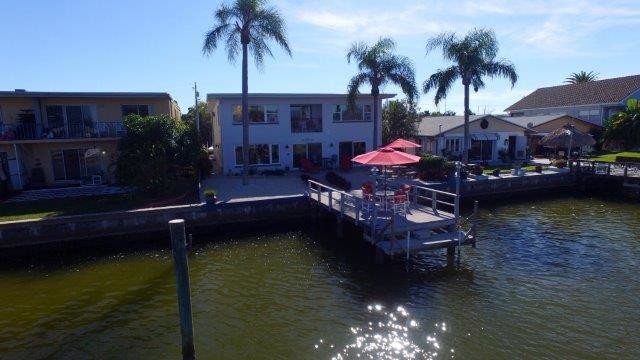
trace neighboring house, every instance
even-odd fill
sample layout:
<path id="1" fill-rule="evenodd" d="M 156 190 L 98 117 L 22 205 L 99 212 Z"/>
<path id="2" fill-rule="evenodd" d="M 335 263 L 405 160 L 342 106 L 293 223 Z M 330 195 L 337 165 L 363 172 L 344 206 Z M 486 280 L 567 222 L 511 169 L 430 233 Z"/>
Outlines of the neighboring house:
<path id="1" fill-rule="evenodd" d="M 10 179 L 10 185 L 13 190 L 43 187 L 106 183 L 113 181 L 118 138 L 124 135 L 123 117 L 129 114 L 151 115 L 168 114 L 175 118 L 180 118 L 180 110 L 176 102 L 166 93 L 92 92 L 34 92 L 18 90 L 0 92 L 0 164 L 2 172 Z"/>
<path id="2" fill-rule="evenodd" d="M 355 113 L 347 110 L 345 94 L 249 94 L 249 137 L 250 141 L 249 156 L 250 165 L 258 171 L 269 169 L 298 169 L 305 158 L 319 166 L 349 166 L 351 157 L 373 150 L 373 96 L 362 94 L 358 96 Z M 214 152 L 217 170 L 225 174 L 239 174 L 242 170 L 242 133 L 241 94 L 207 94 L 208 111 L 212 114 Z M 381 144 L 381 102 L 396 95 L 380 94 L 380 113 L 377 132 L 378 144 Z"/>
<path id="3" fill-rule="evenodd" d="M 626 107 L 627 100 L 631 98 L 640 98 L 640 75 L 634 75 L 576 84 L 571 84 L 541 88 L 526 96 L 506 109 L 510 116 L 514 117 L 523 116 L 552 115 L 568 115 L 602 126 L 605 119 Z"/>
<path id="4" fill-rule="evenodd" d="M 527 136 L 534 131 L 523 126 L 512 122 L 506 119 L 491 115 L 471 115 L 469 122 L 470 139 L 471 143 L 469 157 L 470 162 L 494 164 L 502 162 L 501 153 L 508 155 L 510 159 L 519 160 L 526 159 Z M 438 117 L 423 117 L 419 126 L 418 139 L 422 146 L 422 151 L 431 154 L 460 157 L 462 153 L 464 132 L 464 116 L 440 116 Z"/>
<path id="5" fill-rule="evenodd" d="M 593 134 L 602 130 L 602 127 L 591 122 L 567 115 L 542 115 L 538 116 L 505 117 L 506 120 L 535 131 L 529 135 L 528 147 L 533 155 L 548 155 L 552 150 L 544 147 L 539 144 L 540 139 L 549 133 L 567 124 L 573 125 L 576 129 L 585 133 L 589 133 Z"/>

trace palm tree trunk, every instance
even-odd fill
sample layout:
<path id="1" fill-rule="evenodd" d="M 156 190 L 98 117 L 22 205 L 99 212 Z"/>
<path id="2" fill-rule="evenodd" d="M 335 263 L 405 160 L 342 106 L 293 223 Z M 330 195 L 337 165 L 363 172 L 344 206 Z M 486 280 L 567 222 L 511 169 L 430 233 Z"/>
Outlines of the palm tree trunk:
<path id="1" fill-rule="evenodd" d="M 468 155 L 470 146 L 469 121 L 469 84 L 464 84 L 464 130 L 463 149 L 462 160 L 463 164 L 467 164 L 469 159 L 468 160 Z"/>
<path id="2" fill-rule="evenodd" d="M 247 185 L 248 183 L 249 150 L 249 121 L 248 88 L 248 67 L 247 44 L 243 43 L 242 47 L 242 120 L 243 144 L 242 148 L 243 162 L 243 174 L 242 172 L 243 185 Z"/>
<path id="3" fill-rule="evenodd" d="M 378 126 L 379 122 L 378 117 L 378 111 L 379 95 L 376 91 L 373 95 L 373 102 L 374 100 L 373 109 L 373 146 L 372 150 L 374 150 L 378 148 Z"/>

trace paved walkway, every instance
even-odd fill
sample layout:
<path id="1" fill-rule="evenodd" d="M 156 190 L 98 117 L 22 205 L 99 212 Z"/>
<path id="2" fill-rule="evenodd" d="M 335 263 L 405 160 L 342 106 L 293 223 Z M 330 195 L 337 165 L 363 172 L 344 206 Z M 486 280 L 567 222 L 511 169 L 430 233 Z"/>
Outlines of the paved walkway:
<path id="1" fill-rule="evenodd" d="M 281 176 L 249 176 L 249 185 L 242 185 L 242 176 L 227 176 L 221 175 L 213 176 L 203 181 L 201 185 L 201 199 L 205 200 L 202 192 L 207 189 L 215 189 L 217 193 L 217 197 L 219 201 L 228 203 L 257 200 L 304 195 L 307 190 L 307 183 L 301 179 L 302 172 L 293 171 Z M 359 189 L 363 183 L 370 179 L 369 174 L 369 168 L 362 168 L 352 169 L 348 171 L 335 171 L 340 175 L 352 183 L 352 189 Z M 313 178 L 317 179 L 321 182 L 326 183 L 325 176 L 327 171 L 322 171 L 312 174 L 306 174 Z"/>
<path id="2" fill-rule="evenodd" d="M 33 201 L 40 200 L 47 200 L 65 198 L 91 196 L 109 195 L 126 193 L 129 191 L 125 188 L 105 185 L 103 186 L 82 186 L 61 188 L 45 189 L 23 191 L 16 195 L 6 200 L 4 203 Z"/>

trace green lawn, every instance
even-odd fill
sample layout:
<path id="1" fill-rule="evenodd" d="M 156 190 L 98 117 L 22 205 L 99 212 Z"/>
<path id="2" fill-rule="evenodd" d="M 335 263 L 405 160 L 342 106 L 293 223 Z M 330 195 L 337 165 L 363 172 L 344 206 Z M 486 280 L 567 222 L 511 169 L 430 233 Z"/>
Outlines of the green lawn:
<path id="1" fill-rule="evenodd" d="M 80 197 L 12 203 L 0 203 L 0 222 L 33 219 L 48 218 L 52 217 L 85 214 L 142 208 L 157 206 L 164 206 L 188 203 L 195 201 L 198 196 L 190 183 L 181 184 L 161 196 L 152 197 L 141 195 L 126 194 Z"/>
<path id="2" fill-rule="evenodd" d="M 10 203 L 4 203 L 0 204 L 0 222 L 5 221 L 9 221 L 45 218 L 59 216 L 85 214 L 90 213 L 132 209 L 144 205 L 140 199 L 136 200 L 129 195 L 122 195 L 117 195 L 82 197 L 24 202 Z"/>
<path id="3" fill-rule="evenodd" d="M 589 157 L 590 160 L 606 162 L 615 162 L 617 156 L 622 156 L 627 157 L 638 158 L 638 161 L 640 161 L 640 151 L 623 151 L 621 152 L 612 152 L 602 153 L 595 156 Z"/>

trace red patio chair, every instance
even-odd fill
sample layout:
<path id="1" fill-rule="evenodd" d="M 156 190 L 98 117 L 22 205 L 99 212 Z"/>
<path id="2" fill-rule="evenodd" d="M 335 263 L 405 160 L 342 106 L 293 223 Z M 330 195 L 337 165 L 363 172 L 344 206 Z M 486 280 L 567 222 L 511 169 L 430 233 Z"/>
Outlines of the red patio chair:
<path id="1" fill-rule="evenodd" d="M 303 172 L 312 173 L 318 172 L 321 168 L 313 163 L 313 162 L 306 158 L 302 158 L 300 162 Z"/>

